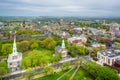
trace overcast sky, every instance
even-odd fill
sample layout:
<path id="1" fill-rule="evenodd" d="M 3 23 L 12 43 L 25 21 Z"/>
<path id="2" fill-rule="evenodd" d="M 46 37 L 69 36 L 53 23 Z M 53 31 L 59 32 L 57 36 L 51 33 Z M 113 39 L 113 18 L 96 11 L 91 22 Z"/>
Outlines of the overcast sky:
<path id="1" fill-rule="evenodd" d="M 120 0 L 0 0 L 0 16 L 81 16 L 98 17 L 120 17 Z"/>

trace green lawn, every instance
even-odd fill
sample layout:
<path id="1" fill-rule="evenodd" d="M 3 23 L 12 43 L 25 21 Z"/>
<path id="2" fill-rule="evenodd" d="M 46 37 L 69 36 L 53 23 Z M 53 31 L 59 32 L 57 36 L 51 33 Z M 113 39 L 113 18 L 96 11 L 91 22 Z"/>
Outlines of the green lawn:
<path id="1" fill-rule="evenodd" d="M 94 78 L 90 75 L 88 74 L 90 73 L 88 73 L 84 70 L 81 68 L 80 67 L 73 79 L 74 80 L 94 80 Z M 66 72 L 69 70 L 65 70 L 67 71 L 62 71 L 54 74 L 52 75 L 48 75 L 34 80 L 56 80 Z M 62 78 L 59 80 L 69 80 L 72 75 L 74 72 L 76 68 L 74 69 L 67 74 Z"/>
<path id="2" fill-rule="evenodd" d="M 73 79 L 74 80 L 94 80 L 94 77 L 93 79 L 91 75 L 88 74 L 90 73 L 88 73 L 84 70 L 81 68 L 79 68 L 78 72 L 76 74 Z"/>
<path id="3" fill-rule="evenodd" d="M 48 75 L 34 80 L 55 80 L 63 74 L 69 70 L 64 70 L 66 71 L 63 71 L 56 73 L 52 75 Z"/>
<path id="4" fill-rule="evenodd" d="M 69 80 L 72 75 L 74 72 L 76 68 L 74 69 L 67 74 L 62 78 L 59 80 Z"/>

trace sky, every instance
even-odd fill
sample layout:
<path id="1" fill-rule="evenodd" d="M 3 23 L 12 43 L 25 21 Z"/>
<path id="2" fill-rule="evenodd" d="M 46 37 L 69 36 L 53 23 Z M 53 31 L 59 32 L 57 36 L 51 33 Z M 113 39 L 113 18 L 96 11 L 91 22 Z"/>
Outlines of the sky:
<path id="1" fill-rule="evenodd" d="M 68 16 L 75 17 L 73 16 L 90 17 L 120 17 L 120 0 L 0 0 L 0 16 Z"/>

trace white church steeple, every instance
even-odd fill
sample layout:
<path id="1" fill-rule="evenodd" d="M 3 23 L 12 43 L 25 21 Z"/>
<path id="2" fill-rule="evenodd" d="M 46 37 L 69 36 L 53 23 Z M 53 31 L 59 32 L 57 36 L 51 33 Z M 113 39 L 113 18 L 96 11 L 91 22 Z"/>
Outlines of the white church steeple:
<path id="1" fill-rule="evenodd" d="M 13 46 L 13 50 L 12 54 L 9 54 L 7 62 L 8 62 L 8 69 L 9 67 L 11 71 L 15 71 L 20 69 L 21 62 L 22 58 L 22 53 L 21 52 L 17 52 L 16 39 L 16 35 L 14 33 L 14 41 Z"/>
<path id="2" fill-rule="evenodd" d="M 65 43 L 63 38 L 62 43 L 62 44 L 61 48 L 64 49 L 65 49 Z"/>
<path id="3" fill-rule="evenodd" d="M 13 54 L 16 54 L 17 52 L 16 41 L 16 36 L 14 36 L 14 40 L 13 47 Z"/>

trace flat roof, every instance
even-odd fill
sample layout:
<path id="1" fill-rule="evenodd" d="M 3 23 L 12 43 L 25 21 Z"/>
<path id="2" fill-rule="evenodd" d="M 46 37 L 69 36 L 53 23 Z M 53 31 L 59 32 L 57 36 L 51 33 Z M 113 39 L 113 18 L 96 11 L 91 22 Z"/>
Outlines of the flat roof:
<path id="1" fill-rule="evenodd" d="M 100 51 L 100 52 L 102 55 L 107 56 L 111 58 L 118 56 L 120 56 L 120 50 L 116 49 L 106 49 L 108 50 Z"/>

